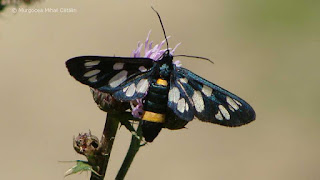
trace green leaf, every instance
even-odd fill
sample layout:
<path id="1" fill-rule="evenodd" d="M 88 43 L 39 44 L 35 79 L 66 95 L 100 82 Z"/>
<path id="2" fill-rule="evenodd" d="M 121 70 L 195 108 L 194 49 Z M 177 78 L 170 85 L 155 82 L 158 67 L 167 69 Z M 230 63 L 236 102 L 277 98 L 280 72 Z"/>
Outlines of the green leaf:
<path id="1" fill-rule="evenodd" d="M 75 174 L 79 172 L 82 173 L 80 172 L 86 171 L 90 171 L 98 176 L 102 176 L 100 175 L 94 170 L 93 170 L 92 166 L 85 161 L 77 160 L 78 161 L 73 161 L 77 163 L 76 165 L 71 168 L 65 173 L 65 177 L 71 175 L 71 174 Z"/>

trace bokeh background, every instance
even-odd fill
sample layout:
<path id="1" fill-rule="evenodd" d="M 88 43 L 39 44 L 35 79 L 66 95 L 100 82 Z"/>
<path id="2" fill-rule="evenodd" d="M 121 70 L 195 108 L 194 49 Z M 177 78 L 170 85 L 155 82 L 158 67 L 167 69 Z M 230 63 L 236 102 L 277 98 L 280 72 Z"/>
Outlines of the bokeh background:
<path id="1" fill-rule="evenodd" d="M 195 120 L 187 125 L 187 129 L 176 131 L 163 130 L 154 142 L 141 148 L 134 161 L 126 179 L 133 180 L 149 179 L 160 180 L 166 179 L 171 180 L 216 179 L 222 180 L 275 179 L 283 180 L 320 179 L 320 120 L 319 116 L 320 88 L 320 1 L 278 0 L 259 1 L 251 0 L 188 0 L 158 0 L 98 0 L 94 1 L 82 0 L 48 0 L 28 6 L 19 6 L 25 8 L 39 9 L 48 8 L 76 8 L 76 13 L 11 13 L 13 6 L 7 8 L 0 13 L 0 75 L 1 79 L 0 102 L 0 123 L 1 149 L 0 179 L 63 179 L 64 172 L 75 164 L 58 162 L 84 159 L 72 149 L 72 137 L 80 132 L 86 132 L 90 129 L 92 133 L 100 137 L 104 126 L 105 114 L 96 107 L 88 88 L 74 80 L 68 73 L 64 63 L 69 58 L 81 55 L 106 55 L 129 56 L 139 41 L 144 41 L 149 30 L 152 29 L 151 39 L 156 43 L 164 39 L 157 16 L 150 8 L 151 4 L 160 12 L 167 34 L 171 36 L 169 43 L 171 47 L 182 41 L 176 53 L 203 56 L 212 59 L 215 64 L 195 59 L 182 59 L 183 66 L 238 95 L 250 103 L 256 111 L 257 117 L 255 122 L 239 128 L 228 128 Z M 114 179 L 128 148 L 131 135 L 125 128 L 121 128 L 117 135 L 106 179 Z M 70 180 L 89 180 L 90 172 L 66 177 Z"/>

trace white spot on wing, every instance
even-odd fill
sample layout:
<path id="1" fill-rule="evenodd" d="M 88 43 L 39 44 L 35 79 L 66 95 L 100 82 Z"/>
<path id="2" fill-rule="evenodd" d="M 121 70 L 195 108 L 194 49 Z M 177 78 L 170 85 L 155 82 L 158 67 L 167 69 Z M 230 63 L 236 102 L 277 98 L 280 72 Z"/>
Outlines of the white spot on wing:
<path id="1" fill-rule="evenodd" d="M 115 63 L 113 66 L 114 71 L 115 70 L 119 70 L 123 69 L 124 63 Z"/>
<path id="2" fill-rule="evenodd" d="M 180 98 L 180 93 L 178 88 L 176 87 L 172 87 L 174 88 L 170 89 L 168 96 L 168 100 L 172 102 L 177 103 Z"/>
<path id="3" fill-rule="evenodd" d="M 226 98 L 227 103 L 234 109 L 237 110 L 239 109 L 239 107 L 235 101 L 233 101 L 233 99 L 228 96 Z"/>
<path id="4" fill-rule="evenodd" d="M 192 97 L 195 107 L 196 111 L 201 112 L 204 110 L 204 103 L 203 98 L 200 91 L 194 91 L 194 93 Z"/>
<path id="5" fill-rule="evenodd" d="M 219 120 L 223 120 L 223 118 L 219 110 L 218 112 L 215 116 L 215 118 Z"/>
<path id="6" fill-rule="evenodd" d="M 189 110 L 189 106 L 187 102 L 185 104 L 185 110 L 188 111 Z"/>
<path id="7" fill-rule="evenodd" d="M 140 66 L 139 69 L 141 72 L 146 72 L 147 70 L 144 66 Z"/>
<path id="8" fill-rule="evenodd" d="M 220 105 L 218 106 L 222 114 L 225 118 L 225 119 L 230 120 L 230 115 L 226 108 L 224 106 Z"/>
<path id="9" fill-rule="evenodd" d="M 233 106 L 228 105 L 228 107 L 232 112 L 236 112 L 235 111 L 232 107 Z"/>
<path id="10" fill-rule="evenodd" d="M 124 70 L 123 70 L 117 74 L 109 80 L 109 83 L 110 87 L 114 88 L 115 87 L 119 86 L 122 83 L 127 79 L 127 76 L 128 72 Z"/>
<path id="11" fill-rule="evenodd" d="M 132 83 L 129 87 L 126 92 L 126 96 L 131 97 L 133 96 L 136 90 L 136 88 L 134 83 Z"/>
<path id="12" fill-rule="evenodd" d="M 138 93 L 144 93 L 148 90 L 149 84 L 148 79 L 141 79 L 137 85 L 137 89 L 136 87 Z"/>
<path id="13" fill-rule="evenodd" d="M 179 81 L 183 83 L 188 83 L 188 80 L 185 78 L 180 78 Z"/>
<path id="14" fill-rule="evenodd" d="M 88 68 L 92 67 L 93 66 L 97 65 L 101 62 L 98 60 L 94 60 L 96 61 L 89 61 L 84 63 L 84 66 Z"/>
<path id="15" fill-rule="evenodd" d="M 212 95 L 212 93 L 213 89 L 205 85 L 204 84 L 201 91 L 208 97 Z"/>
<path id="16" fill-rule="evenodd" d="M 97 82 L 97 76 L 96 75 L 91 77 L 87 80 L 92 83 Z"/>
<path id="17" fill-rule="evenodd" d="M 130 86 L 125 86 L 127 87 L 123 88 L 123 92 L 126 92 L 129 87 Z"/>
<path id="18" fill-rule="evenodd" d="M 232 99 L 240 106 L 242 106 L 242 104 L 238 101 L 236 99 Z"/>
<path id="19" fill-rule="evenodd" d="M 101 71 L 97 69 L 94 69 L 96 70 L 92 70 L 87 72 L 82 76 L 86 77 L 90 77 L 96 75 Z"/>
<path id="20" fill-rule="evenodd" d="M 178 101 L 177 106 L 177 110 L 181 112 L 182 114 L 185 110 L 185 100 L 186 99 L 182 98 Z"/>

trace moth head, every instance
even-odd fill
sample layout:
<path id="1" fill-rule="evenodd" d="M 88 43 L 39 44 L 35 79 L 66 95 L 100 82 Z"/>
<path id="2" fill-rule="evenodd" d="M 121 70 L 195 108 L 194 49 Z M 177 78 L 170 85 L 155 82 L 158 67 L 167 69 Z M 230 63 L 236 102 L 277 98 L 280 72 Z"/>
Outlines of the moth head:
<path id="1" fill-rule="evenodd" d="M 170 52 L 170 50 L 168 49 L 166 50 L 165 50 L 163 54 L 161 56 L 159 60 L 159 62 L 162 64 L 160 65 L 165 64 L 172 64 L 173 56 Z"/>

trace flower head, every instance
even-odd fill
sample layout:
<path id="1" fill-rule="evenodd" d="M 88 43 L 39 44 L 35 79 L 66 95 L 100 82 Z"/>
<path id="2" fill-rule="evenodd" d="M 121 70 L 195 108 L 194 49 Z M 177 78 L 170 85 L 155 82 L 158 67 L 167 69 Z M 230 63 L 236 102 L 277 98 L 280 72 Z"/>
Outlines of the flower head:
<path id="1" fill-rule="evenodd" d="M 141 118 L 143 114 L 144 110 L 143 112 L 143 106 L 142 99 L 137 99 L 137 100 L 130 102 L 131 107 L 132 111 L 132 116 L 136 118 Z"/>
<path id="2" fill-rule="evenodd" d="M 131 54 L 131 57 L 143 57 L 152 59 L 157 62 L 162 55 L 167 49 L 161 49 L 164 44 L 165 44 L 166 40 L 164 40 L 159 44 L 157 44 L 153 47 L 152 48 L 153 42 L 154 41 L 149 42 L 149 38 L 151 33 L 151 30 L 150 30 L 144 44 L 144 53 L 145 54 L 141 55 L 143 44 L 144 43 L 138 42 L 138 44 L 137 49 L 133 50 Z M 171 56 L 172 55 L 173 55 L 176 49 L 181 43 L 178 43 L 175 47 L 174 49 L 169 48 Z M 170 36 L 166 38 L 169 39 L 170 37 Z"/>

